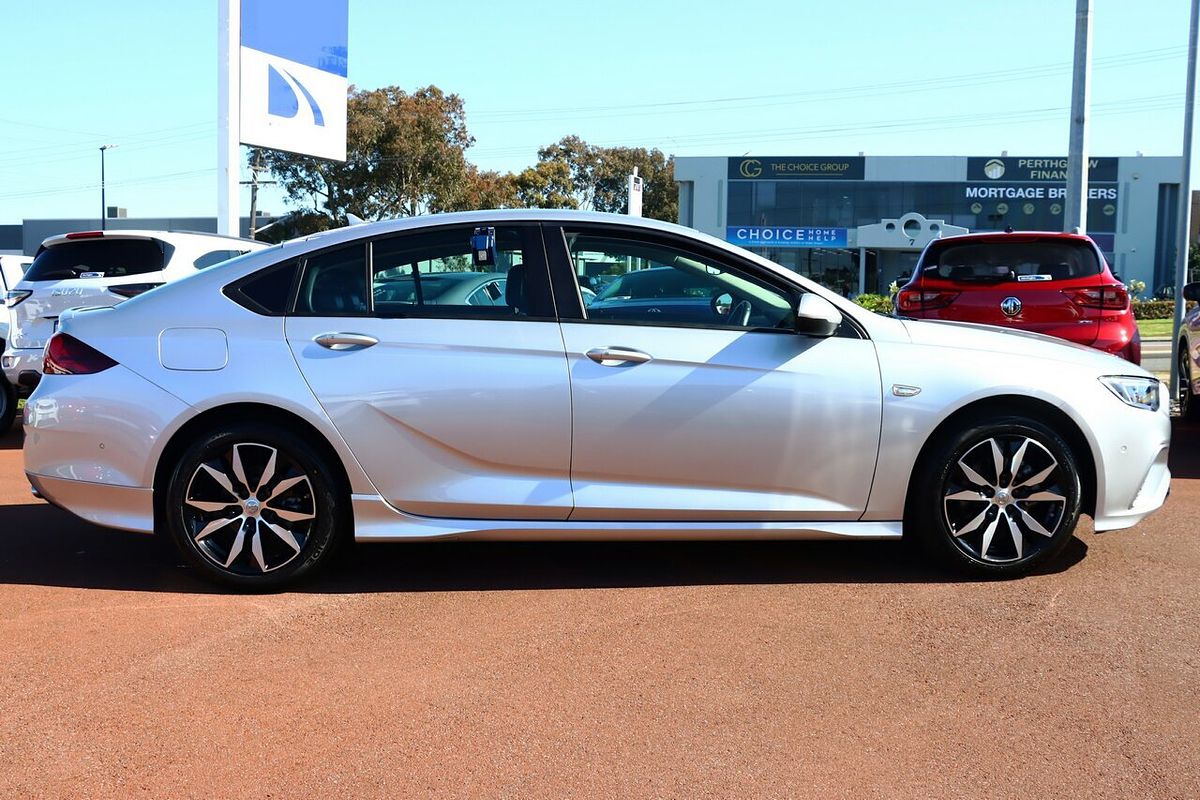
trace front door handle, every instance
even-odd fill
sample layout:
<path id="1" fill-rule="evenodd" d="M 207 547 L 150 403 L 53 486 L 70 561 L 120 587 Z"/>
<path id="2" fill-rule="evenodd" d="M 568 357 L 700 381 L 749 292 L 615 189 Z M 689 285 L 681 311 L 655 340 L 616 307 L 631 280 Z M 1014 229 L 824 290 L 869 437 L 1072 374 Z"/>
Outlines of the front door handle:
<path id="1" fill-rule="evenodd" d="M 336 351 L 363 349 L 378 344 L 378 339 L 369 335 L 354 333 L 322 333 L 312 340 L 317 344 L 325 348 Z"/>
<path id="2" fill-rule="evenodd" d="M 642 364 L 651 361 L 652 357 L 648 354 L 634 349 L 622 347 L 601 347 L 588 350 L 585 355 L 594 362 L 603 366 L 616 366 Z"/>

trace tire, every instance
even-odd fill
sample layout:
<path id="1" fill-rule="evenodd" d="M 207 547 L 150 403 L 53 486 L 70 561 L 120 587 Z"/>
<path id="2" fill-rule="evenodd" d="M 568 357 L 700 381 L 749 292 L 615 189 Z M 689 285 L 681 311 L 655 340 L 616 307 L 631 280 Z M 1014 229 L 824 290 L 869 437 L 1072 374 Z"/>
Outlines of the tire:
<path id="1" fill-rule="evenodd" d="M 1200 420 L 1200 402 L 1192 393 L 1191 361 L 1186 340 L 1181 340 L 1178 347 L 1179 359 L 1179 394 L 1178 399 L 1181 418 L 1191 421 Z"/>
<path id="2" fill-rule="evenodd" d="M 336 479 L 325 459 L 300 436 L 276 426 L 229 424 L 208 432 L 187 448 L 171 471 L 163 509 L 167 532 L 180 552 L 204 577 L 222 584 L 248 590 L 276 590 L 312 575 L 329 561 L 338 543 L 343 509 Z"/>
<path id="3" fill-rule="evenodd" d="M 0 375 L 0 436 L 8 433 L 12 426 L 16 415 L 18 402 L 15 389 L 2 373 Z"/>
<path id="4" fill-rule="evenodd" d="M 905 532 L 914 536 L 929 554 L 948 567 L 975 577 L 1020 577 L 1053 560 L 1071 540 L 1080 512 L 1081 485 L 1076 461 L 1068 444 L 1044 423 L 1022 416 L 1005 417 L 973 421 L 937 442 L 915 471 L 908 504 L 910 512 Z"/>

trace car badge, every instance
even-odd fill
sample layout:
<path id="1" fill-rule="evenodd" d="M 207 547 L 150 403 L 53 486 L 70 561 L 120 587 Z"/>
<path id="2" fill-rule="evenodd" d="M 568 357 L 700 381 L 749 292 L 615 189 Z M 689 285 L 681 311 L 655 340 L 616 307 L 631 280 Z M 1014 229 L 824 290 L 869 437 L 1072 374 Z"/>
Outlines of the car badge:
<path id="1" fill-rule="evenodd" d="M 1014 317 L 1020 313 L 1022 309 L 1022 302 L 1016 297 L 1011 296 L 1004 299 L 1000 304 L 1001 311 L 1008 317 Z"/>

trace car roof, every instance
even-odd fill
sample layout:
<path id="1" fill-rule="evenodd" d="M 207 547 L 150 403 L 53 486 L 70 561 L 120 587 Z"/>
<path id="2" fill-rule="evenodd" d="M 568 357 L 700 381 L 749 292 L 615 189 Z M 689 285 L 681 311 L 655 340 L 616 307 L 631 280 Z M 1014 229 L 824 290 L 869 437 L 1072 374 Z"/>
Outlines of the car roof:
<path id="1" fill-rule="evenodd" d="M 682 233 L 691 237 L 703 236 L 694 229 L 661 221 L 612 213 L 555 209 L 503 209 L 460 212 L 426 215 L 373 222 L 339 228 L 312 234 L 285 242 L 285 247 L 303 243 L 322 246 L 357 240 L 362 237 L 384 235 L 389 233 L 444 225 L 494 223 L 547 222 L 555 224 L 586 223 L 618 224 L 670 233 Z"/>
<path id="2" fill-rule="evenodd" d="M 936 243 L 945 244 L 967 241 L 974 242 L 1003 241 L 1021 241 L 1025 242 L 1045 240 L 1066 241 L 1077 241 L 1089 244 L 1094 244 L 1093 240 L 1086 235 L 1073 233 L 1042 231 L 1015 231 L 1005 232 L 987 231 L 958 235 L 935 240 Z"/>

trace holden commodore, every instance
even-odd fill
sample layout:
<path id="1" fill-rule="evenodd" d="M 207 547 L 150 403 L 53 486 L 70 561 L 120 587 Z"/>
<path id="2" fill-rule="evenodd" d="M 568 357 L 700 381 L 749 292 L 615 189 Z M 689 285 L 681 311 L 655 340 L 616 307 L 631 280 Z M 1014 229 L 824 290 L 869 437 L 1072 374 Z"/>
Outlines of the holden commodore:
<path id="1" fill-rule="evenodd" d="M 1160 381 L 1126 360 L 1043 336 L 961 323 L 904 320 L 874 314 L 753 253 L 680 226 L 612 215 L 528 210 L 464 213 L 391 221 L 322 233 L 243 256 L 110 308 L 66 312 L 45 353 L 45 376 L 25 408 L 25 469 L 35 493 L 87 520 L 113 528 L 168 535 L 200 574 L 226 584 L 261 589 L 280 587 L 317 571 L 341 542 L 490 539 L 918 539 L 934 558 L 976 575 L 1018 576 L 1052 561 L 1069 540 L 1081 514 L 1090 514 L 1099 532 L 1132 526 L 1161 505 L 1168 491 L 1169 417 Z M 451 302 L 437 289 L 453 273 L 493 273 L 502 289 L 491 304 Z M 599 315 L 581 298 L 580 277 L 637 273 L 638 292 L 607 295 Z"/>

